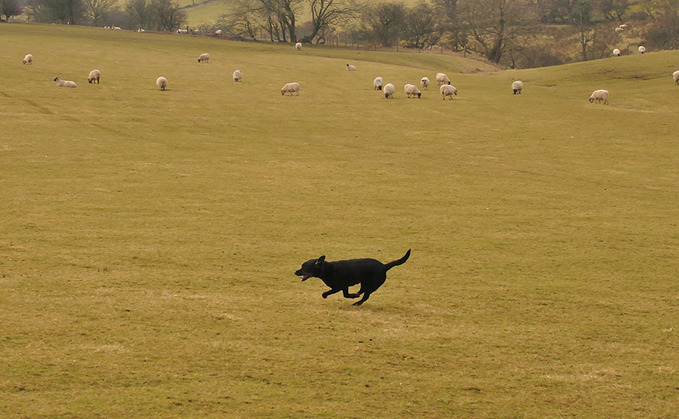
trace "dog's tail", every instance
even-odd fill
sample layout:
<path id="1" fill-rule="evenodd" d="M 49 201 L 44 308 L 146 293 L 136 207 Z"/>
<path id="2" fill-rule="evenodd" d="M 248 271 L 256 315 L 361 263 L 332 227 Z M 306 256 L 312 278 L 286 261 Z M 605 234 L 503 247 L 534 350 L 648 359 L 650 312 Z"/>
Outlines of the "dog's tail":
<path id="1" fill-rule="evenodd" d="M 409 249 L 403 257 L 397 260 L 388 263 L 383 266 L 385 266 L 385 270 L 388 270 L 395 266 L 401 265 L 407 261 L 410 255 L 411 251 L 411 249 Z"/>

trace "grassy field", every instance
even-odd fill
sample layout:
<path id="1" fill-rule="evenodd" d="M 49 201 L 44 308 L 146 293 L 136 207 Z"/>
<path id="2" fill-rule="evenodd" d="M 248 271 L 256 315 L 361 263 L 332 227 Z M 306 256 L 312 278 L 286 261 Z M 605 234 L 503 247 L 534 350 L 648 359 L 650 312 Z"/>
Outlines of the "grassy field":
<path id="1" fill-rule="evenodd" d="M 367 52 L 260 44 L 63 26 L 0 24 L 1 207 L 0 280 L 0 417 L 302 417 L 306 418 L 579 417 L 673 417 L 679 404 L 679 153 L 677 130 L 679 91 L 670 74 L 679 68 L 679 52 L 663 52 L 510 73 L 451 56 Z M 411 247 L 410 261 L 390 271 L 388 281 L 361 308 L 337 294 L 323 300 L 324 285 L 316 278 L 302 283 L 292 274 L 304 260 L 324 255 L 330 260 L 370 256 L 385 262 L 400 258 Z M 421 100 L 405 98 L 401 86 L 446 71 L 460 92 L 453 101 L 442 101 L 436 89 L 424 91 Z M 371 86 L 377 75 L 397 85 L 396 99 L 387 100 Z M 586 98 L 599 87 L 611 91 L 611 105 L 589 104 Z M 281 97 L 279 87 L 292 80 L 302 83 L 301 95 Z M 59 89 L 52 80 L 56 76 L 77 81 L 78 89 Z M 93 67 L 102 70 L 102 85 L 89 85 L 85 78 Z M 526 86 L 521 96 L 511 95 L 510 81 L 521 78 Z M 169 90 L 160 92 L 153 81 L 162 74 L 169 79 Z M 213 55 L 209 65 L 195 62 L 202 51 Z M 236 67 L 245 73 L 241 84 L 230 80 Z M 29 52 L 35 56 L 33 66 L 22 66 L 21 59 Z M 358 66 L 357 73 L 344 71 L 347 61 Z"/>

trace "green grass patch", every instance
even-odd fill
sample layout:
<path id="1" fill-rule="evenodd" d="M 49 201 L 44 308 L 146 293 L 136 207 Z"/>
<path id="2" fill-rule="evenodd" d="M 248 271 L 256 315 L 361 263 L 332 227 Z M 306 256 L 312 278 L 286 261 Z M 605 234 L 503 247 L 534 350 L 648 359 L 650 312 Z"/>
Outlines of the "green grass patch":
<path id="1" fill-rule="evenodd" d="M 182 36 L 48 25 L 1 25 L 0 154 L 2 239 L 0 243 L 0 417 L 668 417 L 675 414 L 678 399 L 679 262 L 679 174 L 676 123 L 679 89 L 670 79 L 679 59 L 679 52 L 656 53 L 524 71 L 491 71 L 475 61 L 434 54 L 386 53 L 245 43 Z M 304 260 L 325 254 L 329 260 L 370 256 L 386 262 L 401 257 L 408 248 L 414 249 L 409 262 L 390 271 L 388 281 L 360 308 L 338 295 L 322 300 L 323 284 L 316 278 L 302 283 L 292 274 Z M 402 85 L 446 71 L 459 92 L 453 101 L 443 101 L 434 87 L 418 100 L 405 98 Z M 388 101 L 371 87 L 376 75 L 396 85 L 396 98 Z M 602 88 L 611 91 L 610 106 L 587 103 L 591 91 Z M 290 81 L 301 82 L 301 96 L 281 97 L 279 87 Z M 78 89 L 59 89 L 52 80 L 56 76 L 78 82 Z M 89 85 L 85 78 L 93 67 L 102 71 L 101 85 Z M 513 97 L 509 86 L 514 79 L 524 80 L 524 94 Z M 160 74 L 169 79 L 168 91 L 160 92 L 153 83 Z M 244 72 L 243 83 L 234 83 L 230 76 L 237 67 Z M 201 52 L 211 52 L 210 64 L 196 63 Z M 20 64 L 26 52 L 34 55 L 33 66 Z M 358 72 L 346 72 L 346 62 L 357 64 Z"/>

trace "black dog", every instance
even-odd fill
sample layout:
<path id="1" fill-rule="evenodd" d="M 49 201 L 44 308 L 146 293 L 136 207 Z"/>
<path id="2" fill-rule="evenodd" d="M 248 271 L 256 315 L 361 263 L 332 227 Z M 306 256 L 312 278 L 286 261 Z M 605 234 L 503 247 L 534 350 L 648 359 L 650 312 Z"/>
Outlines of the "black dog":
<path id="1" fill-rule="evenodd" d="M 322 294 L 323 298 L 343 290 L 344 298 L 357 298 L 363 293 L 363 298 L 353 305 L 361 305 L 385 282 L 387 271 L 393 267 L 405 263 L 409 257 L 411 252 L 410 248 L 401 259 L 385 264 L 373 259 L 355 259 L 329 262 L 325 262 L 325 256 L 315 259 L 311 259 L 303 263 L 301 268 L 294 273 L 304 281 L 311 277 L 318 277 L 331 289 Z M 357 284 L 361 285 L 359 292 L 355 294 L 349 293 L 349 287 Z"/>

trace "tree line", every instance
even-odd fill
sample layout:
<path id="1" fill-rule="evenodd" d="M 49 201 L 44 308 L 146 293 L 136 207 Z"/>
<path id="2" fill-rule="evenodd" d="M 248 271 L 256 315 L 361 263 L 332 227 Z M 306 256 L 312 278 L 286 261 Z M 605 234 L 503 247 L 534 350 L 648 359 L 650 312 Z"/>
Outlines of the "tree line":
<path id="1" fill-rule="evenodd" d="M 232 10 L 223 16 L 222 23 L 233 33 L 252 39 L 267 39 L 273 42 L 310 42 L 323 43 L 332 37 L 344 37 L 345 41 L 379 47 L 401 46 L 415 48 L 443 47 L 451 50 L 476 53 L 495 63 L 515 67 L 519 61 L 524 67 L 563 63 L 563 55 L 554 50 L 565 37 L 575 41 L 581 60 L 599 58 L 610 51 L 610 45 L 621 41 L 621 34 L 612 29 L 630 19 L 647 21 L 646 32 L 640 34 L 644 41 L 656 49 L 675 49 L 679 47 L 679 0 L 431 0 L 408 6 L 398 1 L 374 3 L 355 0 L 235 0 Z M 310 16 L 311 21 L 299 26 L 297 16 L 301 15 Z M 538 41 L 552 38 L 551 47 L 549 42 Z"/>
<path id="2" fill-rule="evenodd" d="M 127 0 L 121 8 L 117 0 L 0 0 L 0 13 L 5 16 L 5 22 L 13 16 L 24 14 L 31 20 L 37 22 L 81 25 L 104 26 L 117 26 L 128 29 L 140 29 L 160 31 L 173 31 L 186 24 L 186 13 L 174 0 Z"/>
<path id="3" fill-rule="evenodd" d="M 491 62 L 512 67 L 526 67 L 559 64 L 567 59 L 557 50 L 568 42 L 577 47 L 579 60 L 601 58 L 622 35 L 612 28 L 630 19 L 646 21 L 644 33 L 637 34 L 653 49 L 679 49 L 679 0 L 430 0 L 407 6 L 399 1 L 369 2 L 365 0 L 233 0 L 227 10 L 214 24 L 204 25 L 203 31 L 221 29 L 223 33 L 250 39 L 277 42 L 327 43 L 343 39 L 345 44 L 359 44 L 372 47 L 441 48 L 481 55 Z M 186 24 L 186 12 L 173 0 L 127 0 L 121 8 L 116 0 L 0 0 L 6 20 L 16 12 L 18 2 L 26 1 L 25 12 L 33 21 L 101 25 L 113 24 L 130 29 L 141 28 L 148 30 L 173 31 Z"/>

